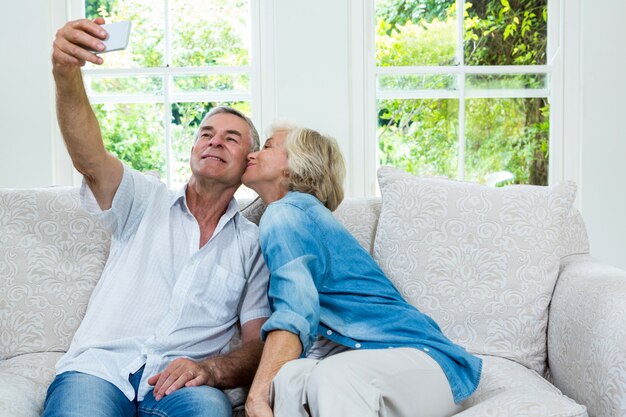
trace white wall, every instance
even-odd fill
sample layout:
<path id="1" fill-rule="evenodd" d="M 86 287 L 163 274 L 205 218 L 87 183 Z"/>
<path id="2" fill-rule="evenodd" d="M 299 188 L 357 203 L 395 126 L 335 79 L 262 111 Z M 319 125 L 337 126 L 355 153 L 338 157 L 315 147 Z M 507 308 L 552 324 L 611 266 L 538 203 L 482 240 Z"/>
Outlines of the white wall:
<path id="1" fill-rule="evenodd" d="M 600 259 L 626 269 L 626 216 L 621 214 L 626 204 L 626 130 L 623 126 L 626 92 L 626 57 L 622 52 L 626 31 L 626 3 L 609 0 L 581 0 L 579 11 L 565 18 L 566 33 L 578 33 L 577 29 L 568 32 L 567 25 L 580 26 L 580 39 L 564 39 L 571 51 L 579 52 L 575 61 L 565 56 L 566 70 L 575 75 L 566 78 L 565 100 L 581 100 L 583 105 L 565 106 L 564 120 L 577 122 L 577 129 L 565 125 L 565 147 L 569 146 L 567 132 L 574 131 L 581 136 L 578 150 L 566 153 L 581 159 L 564 161 L 564 176 L 579 180 L 579 205 L 588 228 L 593 254 Z M 273 53 L 273 61 L 263 66 L 273 69 L 273 76 L 263 75 L 270 88 L 265 90 L 263 126 L 267 117 L 281 117 L 314 127 L 337 137 L 344 152 L 359 156 L 348 164 L 350 195 L 370 193 L 370 188 L 359 183 L 360 172 L 368 153 L 364 152 L 362 120 L 354 117 L 355 108 L 364 105 L 354 97 L 364 96 L 355 87 L 350 50 L 354 0 L 262 0 L 262 13 L 273 23 L 261 29 Z M 28 2 L 5 2 L 3 6 L 4 24 L 0 30 L 0 83 L 3 99 L 0 104 L 0 187 L 28 187 L 72 183 L 71 168 L 62 146 L 57 140 L 53 103 L 53 87 L 50 72 L 50 47 L 54 33 L 66 12 L 64 0 L 32 0 Z M 582 84 L 579 97 L 571 92 L 578 81 Z"/>
<path id="2" fill-rule="evenodd" d="M 0 102 L 0 187 L 19 187 L 46 186 L 52 183 L 53 160 L 52 156 L 52 114 L 50 110 L 52 87 L 50 76 L 50 60 L 49 55 L 51 34 L 49 0 L 34 0 L 26 2 L 4 2 L 2 6 L 2 26 L 0 34 L 0 88 L 2 92 Z"/>
<path id="3" fill-rule="evenodd" d="M 585 0 L 582 4 L 582 92 L 583 96 L 582 111 L 582 135 L 581 160 L 582 181 L 581 210 L 588 229 L 592 253 L 600 259 L 626 269 L 626 173 L 626 55 L 623 50 L 626 39 L 626 2 L 610 0 Z"/>

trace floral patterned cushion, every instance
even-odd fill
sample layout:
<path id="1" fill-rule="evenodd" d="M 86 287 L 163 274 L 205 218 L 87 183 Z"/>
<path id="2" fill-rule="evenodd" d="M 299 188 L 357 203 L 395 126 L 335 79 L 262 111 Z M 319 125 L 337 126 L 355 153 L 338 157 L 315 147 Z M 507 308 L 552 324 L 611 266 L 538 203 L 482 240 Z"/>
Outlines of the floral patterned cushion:
<path id="1" fill-rule="evenodd" d="M 0 191 L 0 296 L 0 360 L 26 353 L 48 351 L 65 351 L 84 314 L 89 297 L 100 275 L 107 257 L 110 239 L 108 233 L 100 227 L 80 208 L 77 188 L 60 188 Z"/>
<path id="2" fill-rule="evenodd" d="M 440 179 L 420 179 L 392 168 L 379 169 L 379 180 L 382 196 L 382 207 L 374 247 L 374 257 L 407 300 L 437 321 L 446 335 L 473 353 L 512 359 L 542 374 L 545 369 L 548 307 L 557 277 L 562 249 L 559 244 L 563 222 L 572 207 L 575 191 L 574 183 L 563 183 L 553 187 L 513 186 L 496 189 L 469 183 Z"/>

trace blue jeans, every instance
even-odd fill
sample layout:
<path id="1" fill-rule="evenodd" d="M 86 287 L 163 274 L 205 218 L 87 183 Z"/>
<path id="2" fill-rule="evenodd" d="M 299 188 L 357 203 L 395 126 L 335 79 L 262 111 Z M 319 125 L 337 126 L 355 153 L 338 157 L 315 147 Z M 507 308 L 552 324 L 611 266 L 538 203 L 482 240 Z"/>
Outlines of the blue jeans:
<path id="1" fill-rule="evenodd" d="M 232 407 L 226 395 L 220 390 L 209 386 L 191 387 L 184 387 L 164 397 L 158 401 L 153 397 L 153 391 L 149 392 L 141 402 L 131 401 L 114 385 L 98 377 L 78 372 L 65 372 L 56 376 L 49 388 L 45 402 L 42 417 L 141 417 L 145 416 L 170 417 L 232 417 Z M 136 392 L 143 372 L 143 368 L 128 377 Z"/>

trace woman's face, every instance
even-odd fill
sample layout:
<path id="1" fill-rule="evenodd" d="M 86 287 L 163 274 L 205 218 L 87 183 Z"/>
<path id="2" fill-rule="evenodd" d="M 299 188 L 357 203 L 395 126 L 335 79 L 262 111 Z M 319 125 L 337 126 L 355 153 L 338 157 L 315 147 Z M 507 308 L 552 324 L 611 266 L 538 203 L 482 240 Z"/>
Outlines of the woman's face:
<path id="1" fill-rule="evenodd" d="M 246 170 L 242 178 L 242 182 L 248 187 L 256 191 L 260 194 L 260 189 L 275 186 L 279 187 L 284 186 L 284 181 L 288 172 L 288 156 L 284 144 L 288 131 L 277 131 L 271 137 L 267 139 L 264 145 L 260 151 L 249 154 Z"/>

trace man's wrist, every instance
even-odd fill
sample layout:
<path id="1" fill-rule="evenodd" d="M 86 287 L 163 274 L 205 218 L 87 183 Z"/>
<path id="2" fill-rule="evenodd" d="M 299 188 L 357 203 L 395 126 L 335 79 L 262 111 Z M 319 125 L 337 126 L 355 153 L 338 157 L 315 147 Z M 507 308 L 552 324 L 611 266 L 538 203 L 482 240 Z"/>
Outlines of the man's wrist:
<path id="1" fill-rule="evenodd" d="M 202 362 L 202 366 L 207 374 L 207 381 L 206 385 L 214 387 L 219 387 L 222 379 L 221 376 L 221 372 L 218 367 L 216 361 L 213 359 L 208 359 Z"/>

